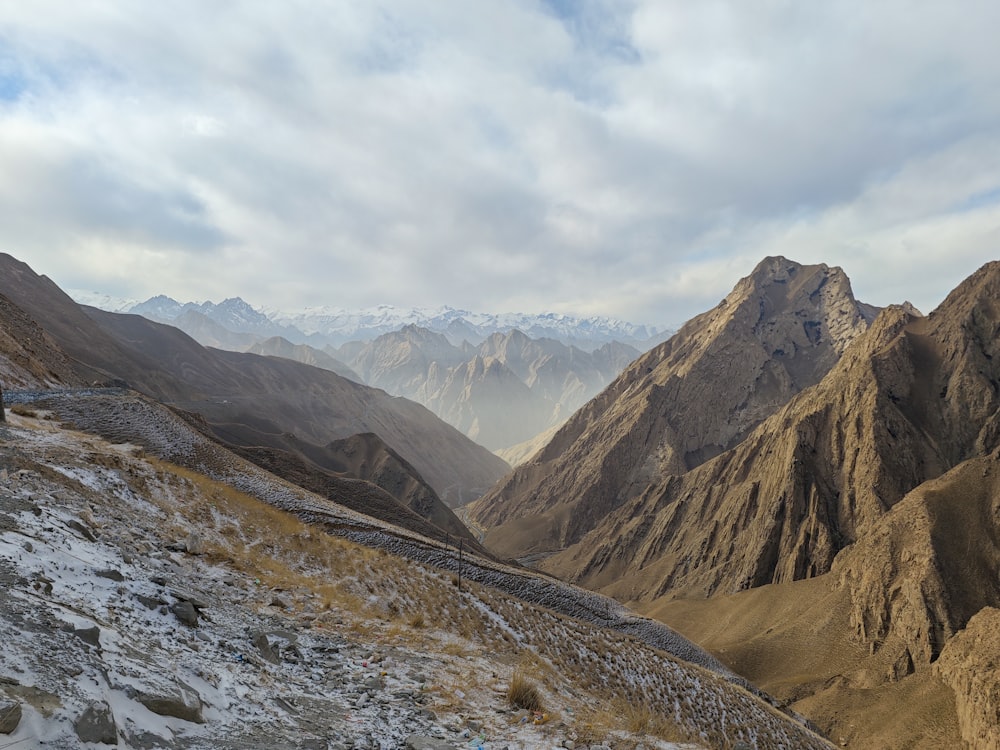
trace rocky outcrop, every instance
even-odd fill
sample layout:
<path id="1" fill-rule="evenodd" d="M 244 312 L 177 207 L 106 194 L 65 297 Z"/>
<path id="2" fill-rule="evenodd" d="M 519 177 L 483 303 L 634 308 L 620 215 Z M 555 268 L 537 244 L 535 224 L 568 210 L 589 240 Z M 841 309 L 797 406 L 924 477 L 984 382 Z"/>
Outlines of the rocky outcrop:
<path id="1" fill-rule="evenodd" d="M 741 443 L 751 431 L 802 390 L 819 382 L 837 362 L 846 348 L 868 328 L 872 310 L 855 300 L 844 271 L 823 265 L 803 266 L 783 258 L 768 258 L 737 286 L 717 307 L 691 320 L 671 339 L 634 362 L 608 388 L 577 412 L 543 449 L 477 502 L 471 512 L 474 521 L 489 530 L 486 541 L 503 554 L 518 556 L 561 549 L 576 542 L 619 507 L 640 498 L 650 499 L 649 489 L 669 477 L 683 475 Z"/>
<path id="2" fill-rule="evenodd" d="M 935 665 L 935 672 L 954 689 L 962 740 L 966 749 L 1000 749 L 1000 717 L 997 710 L 1000 705 L 1000 609 L 989 607 L 982 610 L 971 619 L 964 630 L 951 639 Z"/>

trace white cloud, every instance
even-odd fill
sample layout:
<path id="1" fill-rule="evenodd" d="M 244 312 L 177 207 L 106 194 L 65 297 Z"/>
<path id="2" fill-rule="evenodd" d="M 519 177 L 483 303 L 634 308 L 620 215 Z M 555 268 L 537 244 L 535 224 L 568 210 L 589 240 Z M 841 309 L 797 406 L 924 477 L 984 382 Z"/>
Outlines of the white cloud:
<path id="1" fill-rule="evenodd" d="M 970 0 L 949 4 L 665 2 L 444 0 L 202 3 L 36 1 L 7 7 L 0 22 L 0 246 L 67 287 L 90 288 L 137 297 L 163 292 L 184 298 L 219 298 L 239 294 L 260 305 L 452 304 L 480 309 L 550 309 L 676 323 L 712 305 L 765 254 L 844 266 L 860 295 L 880 304 L 907 298 L 928 307 L 995 252 L 1000 215 L 1000 59 L 992 31 L 1000 25 L 1000 5 Z"/>

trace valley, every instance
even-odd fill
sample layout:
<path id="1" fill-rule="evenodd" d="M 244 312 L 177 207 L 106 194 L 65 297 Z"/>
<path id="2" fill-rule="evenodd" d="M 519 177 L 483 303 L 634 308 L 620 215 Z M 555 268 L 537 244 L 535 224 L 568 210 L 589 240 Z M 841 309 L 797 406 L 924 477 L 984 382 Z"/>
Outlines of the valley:
<path id="1" fill-rule="evenodd" d="M 262 703 L 241 720 L 263 721 L 276 744 L 309 736 L 320 748 L 456 747 L 479 731 L 483 747 L 702 747 L 728 750 L 780 747 L 1000 747 L 996 626 L 1000 588 L 1000 264 L 986 264 L 927 316 L 906 303 L 880 309 L 857 300 L 843 269 L 767 257 L 718 304 L 645 353 L 607 342 L 588 351 L 516 331 L 492 333 L 477 345 L 411 324 L 331 352 L 277 338 L 255 342 L 253 353 L 204 347 L 174 327 L 132 315 L 81 307 L 13 257 L 2 256 L 0 370 L 8 421 L 4 429 L 5 564 L 15 566 L 14 602 L 32 599 L 21 580 L 56 584 L 54 541 L 34 564 L 30 555 L 46 537 L 22 511 L 57 507 L 66 534 L 82 522 L 91 555 L 138 579 L 166 563 L 192 587 L 204 562 L 225 586 L 210 589 L 229 621 L 295 633 L 296 652 L 330 653 L 332 624 L 372 637 L 412 672 L 433 661 L 432 692 L 385 672 L 366 692 L 355 688 L 373 675 L 324 656 L 308 674 L 293 660 L 291 709 L 273 696 L 260 672 L 244 697 Z M 69 680 L 23 654 L 7 665 L 8 696 L 27 718 L 21 730 L 68 738 L 73 717 L 94 709 L 126 747 L 209 747 L 236 718 L 231 667 L 224 684 L 205 684 L 185 648 L 225 658 L 212 643 L 244 638 L 232 629 L 206 639 L 173 624 L 186 688 L 196 693 L 205 721 L 151 719 L 121 674 L 159 671 L 152 663 L 103 663 L 103 653 L 70 651 L 86 668 Z M 527 725 L 499 699 L 503 681 L 528 664 L 559 718 Z M 183 600 L 143 586 L 119 593 L 159 600 L 164 620 L 127 619 L 143 638 L 161 638 Z M 24 638 L 55 620 L 91 574 L 80 568 L 71 588 L 44 602 L 50 614 L 23 627 Z M 336 606 L 317 607 L 326 576 L 316 559 L 350 566 Z M 258 598 L 231 573 L 248 565 L 252 561 L 284 576 Z M 114 619 L 76 602 L 74 627 L 122 633 Z M 463 663 L 492 688 L 478 693 L 447 682 Z M 318 723 L 317 700 L 365 724 Z M 123 502 L 145 510 L 143 528 L 115 521 Z M 120 676 L 84 684 L 84 677 L 112 668 Z M 32 690 L 68 697 L 53 709 Z M 213 551 L 190 552 L 181 540 L 193 538 Z M 352 654 L 368 649 L 357 639 L 337 646 Z M 515 468 L 486 450 L 504 447 Z M 171 523 L 153 533 L 155 514 Z M 37 684 L 15 676 L 45 674 Z"/>

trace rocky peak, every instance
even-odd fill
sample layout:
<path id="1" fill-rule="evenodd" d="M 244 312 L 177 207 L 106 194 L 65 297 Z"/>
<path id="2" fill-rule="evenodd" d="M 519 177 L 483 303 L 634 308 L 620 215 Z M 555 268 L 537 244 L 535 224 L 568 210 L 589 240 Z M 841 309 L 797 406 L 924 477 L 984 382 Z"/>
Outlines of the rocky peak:
<path id="1" fill-rule="evenodd" d="M 602 517 L 662 478 L 687 472 L 739 444 L 756 427 L 804 389 L 816 384 L 835 366 L 848 345 L 868 329 L 872 309 L 856 301 L 844 271 L 822 264 L 805 266 L 783 258 L 767 258 L 717 306 L 688 322 L 669 340 L 637 360 L 601 394 L 582 408 L 536 457 L 536 466 L 517 470 L 478 503 L 472 516 L 486 528 L 504 525 L 522 530 L 525 517 L 538 516 L 537 535 L 519 534 L 520 540 L 500 528 L 486 538 L 505 554 L 547 551 L 577 539 Z"/>

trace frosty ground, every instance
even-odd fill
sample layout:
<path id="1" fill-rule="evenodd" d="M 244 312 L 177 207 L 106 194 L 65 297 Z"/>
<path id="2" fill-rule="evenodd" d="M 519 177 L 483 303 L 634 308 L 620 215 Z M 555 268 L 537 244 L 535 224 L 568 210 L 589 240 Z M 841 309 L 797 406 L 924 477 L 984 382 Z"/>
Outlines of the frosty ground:
<path id="1" fill-rule="evenodd" d="M 144 455 L 141 449 L 61 428 L 40 410 L 32 416 L 11 416 L 0 437 L 0 618 L 5 646 L 0 657 L 0 699 L 17 706 L 22 718 L 0 747 L 75 747 L 94 740 L 135 748 L 454 748 L 675 747 L 829 747 L 826 743 L 720 676 L 677 660 L 643 642 L 512 598 L 490 587 L 466 582 L 459 592 L 450 572 L 331 536 L 222 483 Z M 536 713 L 510 706 L 504 695 L 515 671 L 528 676 L 541 691 L 543 708 Z"/>

